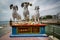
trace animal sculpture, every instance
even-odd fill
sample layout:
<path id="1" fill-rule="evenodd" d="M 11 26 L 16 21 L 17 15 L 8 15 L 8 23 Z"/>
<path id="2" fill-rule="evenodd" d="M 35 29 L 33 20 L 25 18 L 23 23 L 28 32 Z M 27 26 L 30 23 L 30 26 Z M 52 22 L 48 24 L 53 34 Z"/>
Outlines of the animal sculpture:
<path id="1" fill-rule="evenodd" d="M 39 16 L 40 18 L 39 10 L 39 6 L 35 6 L 35 12 L 33 16 L 32 17 L 36 23 L 38 21 L 39 23 Z"/>
<path id="2" fill-rule="evenodd" d="M 21 16 L 17 13 L 18 9 L 18 6 L 16 5 L 11 4 L 10 7 L 10 9 L 13 9 L 12 16 L 14 21 L 22 19 L 21 18 Z"/>
<path id="3" fill-rule="evenodd" d="M 23 15 L 25 20 L 29 20 L 29 13 L 28 6 L 32 6 L 32 4 L 28 2 L 24 2 L 21 4 L 22 5 L 20 6 L 24 8 Z"/>

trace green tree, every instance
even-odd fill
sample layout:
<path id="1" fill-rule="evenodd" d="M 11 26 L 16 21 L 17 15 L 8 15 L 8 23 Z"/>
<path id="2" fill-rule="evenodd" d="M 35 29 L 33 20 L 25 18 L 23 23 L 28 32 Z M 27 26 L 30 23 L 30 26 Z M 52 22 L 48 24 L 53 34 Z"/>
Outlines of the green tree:
<path id="1" fill-rule="evenodd" d="M 52 15 L 48 15 L 47 14 L 46 19 L 52 19 L 53 18 Z"/>

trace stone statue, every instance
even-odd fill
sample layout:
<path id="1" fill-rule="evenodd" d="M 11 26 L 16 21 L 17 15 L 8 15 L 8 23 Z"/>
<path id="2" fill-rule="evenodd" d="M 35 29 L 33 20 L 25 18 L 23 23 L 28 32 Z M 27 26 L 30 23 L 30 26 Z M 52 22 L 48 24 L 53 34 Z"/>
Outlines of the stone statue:
<path id="1" fill-rule="evenodd" d="M 32 6 L 33 5 L 28 2 L 23 2 L 21 5 L 21 7 L 25 8 L 24 9 L 23 13 L 24 17 L 24 19 L 29 21 L 29 13 L 28 6 Z"/>
<path id="2" fill-rule="evenodd" d="M 12 16 L 14 21 L 17 21 L 14 19 L 20 20 L 21 18 L 21 16 L 17 13 L 18 9 L 18 6 L 16 5 L 11 4 L 10 7 L 10 9 L 13 9 Z"/>

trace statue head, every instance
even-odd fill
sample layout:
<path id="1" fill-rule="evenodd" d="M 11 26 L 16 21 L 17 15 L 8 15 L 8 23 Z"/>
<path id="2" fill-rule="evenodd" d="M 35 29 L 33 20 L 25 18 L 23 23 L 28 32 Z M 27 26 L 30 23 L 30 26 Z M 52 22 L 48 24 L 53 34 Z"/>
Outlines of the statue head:
<path id="1" fill-rule="evenodd" d="M 35 6 L 35 10 L 39 10 L 40 9 L 39 6 Z"/>
<path id="2" fill-rule="evenodd" d="M 15 7 L 12 3 L 10 6 L 10 9 L 14 8 L 12 9 L 17 10 L 18 10 L 18 6 L 16 4 Z"/>
<path id="3" fill-rule="evenodd" d="M 21 7 L 25 7 L 23 6 L 28 7 L 29 5 L 32 6 L 32 4 L 28 2 L 23 2 L 21 5 Z"/>

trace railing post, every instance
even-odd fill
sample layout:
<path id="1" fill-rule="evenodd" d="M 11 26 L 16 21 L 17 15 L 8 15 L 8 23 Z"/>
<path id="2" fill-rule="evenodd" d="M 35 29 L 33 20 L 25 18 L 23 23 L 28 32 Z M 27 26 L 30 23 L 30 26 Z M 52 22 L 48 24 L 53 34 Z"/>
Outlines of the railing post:
<path id="1" fill-rule="evenodd" d="M 45 27 L 40 27 L 40 31 L 41 29 L 40 34 L 45 34 Z"/>

